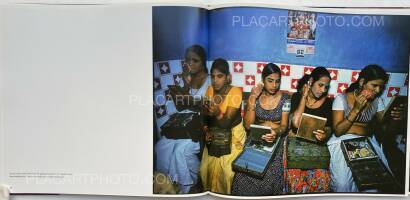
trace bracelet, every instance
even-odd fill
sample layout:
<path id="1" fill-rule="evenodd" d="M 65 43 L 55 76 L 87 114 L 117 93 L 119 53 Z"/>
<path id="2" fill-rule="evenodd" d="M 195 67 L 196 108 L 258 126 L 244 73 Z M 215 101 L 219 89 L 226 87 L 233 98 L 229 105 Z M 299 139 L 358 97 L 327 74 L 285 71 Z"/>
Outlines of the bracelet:
<path id="1" fill-rule="evenodd" d="M 216 118 L 219 120 L 223 118 L 224 114 L 225 113 L 220 112 L 218 116 Z"/>
<path id="2" fill-rule="evenodd" d="M 349 121 L 348 117 L 345 118 L 348 122 L 353 123 L 355 122 L 350 120 Z"/>

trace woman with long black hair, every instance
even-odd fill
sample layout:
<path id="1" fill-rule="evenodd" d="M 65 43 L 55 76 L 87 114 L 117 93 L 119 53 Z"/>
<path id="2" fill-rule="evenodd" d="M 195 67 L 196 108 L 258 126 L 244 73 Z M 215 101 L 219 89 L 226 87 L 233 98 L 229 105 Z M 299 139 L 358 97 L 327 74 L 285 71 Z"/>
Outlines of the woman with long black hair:
<path id="1" fill-rule="evenodd" d="M 263 135 L 261 138 L 267 142 L 271 143 L 282 135 L 286 133 L 288 125 L 289 107 L 289 94 L 280 91 L 281 77 L 281 71 L 279 67 L 273 63 L 269 63 L 263 68 L 262 75 L 263 84 L 258 85 L 253 88 L 249 97 L 247 105 L 246 112 L 244 119 L 244 125 L 246 129 L 249 129 L 251 124 L 256 124 L 271 127 L 271 133 Z M 233 181 L 232 192 L 233 195 L 249 196 L 264 196 L 282 194 L 284 186 L 283 167 L 283 139 L 280 140 L 279 146 L 273 160 L 269 165 L 266 173 L 262 179 L 254 178 L 246 173 L 238 172 L 236 173 Z"/>
<path id="2" fill-rule="evenodd" d="M 197 183 L 198 179 L 198 174 L 200 162 L 199 160 L 200 146 L 200 142 L 195 142 L 190 139 L 169 139 L 164 136 L 163 135 L 155 145 L 156 161 L 156 165 L 155 169 L 160 172 L 169 176 L 171 180 L 177 183 L 182 193 L 189 193 L 191 187 Z M 184 87 L 180 89 L 181 93 L 172 94 L 175 106 L 179 111 L 188 112 L 195 110 L 197 106 L 194 102 L 201 102 L 201 100 L 205 94 L 206 90 L 210 84 L 210 80 L 206 64 L 206 56 L 205 49 L 198 45 L 194 45 L 186 49 L 185 55 L 183 81 L 184 79 Z M 183 98 L 174 97 L 178 96 Z"/>
<path id="3" fill-rule="evenodd" d="M 323 130 L 315 130 L 313 133 L 318 143 L 305 142 L 306 146 L 302 147 L 291 147 L 292 143 L 286 142 L 285 155 L 284 153 L 285 161 L 285 193 L 305 193 L 330 192 L 330 174 L 328 168 L 328 159 L 325 163 L 322 168 L 318 168 L 317 163 L 313 164 L 307 161 L 303 169 L 297 168 L 292 168 L 292 166 L 287 164 L 288 148 L 297 148 L 306 152 L 310 152 L 308 148 L 327 151 L 326 152 L 316 151 L 329 155 L 325 142 L 331 134 L 332 118 L 332 99 L 328 98 L 328 92 L 330 85 L 331 77 L 327 69 L 323 67 L 316 67 L 310 74 L 306 74 L 298 81 L 297 92 L 292 95 L 290 116 L 291 122 L 291 129 L 287 139 L 287 141 L 294 139 L 300 125 L 302 113 L 313 115 L 327 119 L 325 127 Z M 324 155 L 315 155 L 318 156 L 326 156 Z"/>
<path id="4" fill-rule="evenodd" d="M 242 124 L 242 119 L 240 115 L 240 109 L 242 101 L 242 91 L 237 87 L 231 86 L 231 75 L 229 71 L 229 66 L 226 60 L 219 58 L 213 61 L 211 69 L 211 74 L 212 86 L 209 87 L 205 95 L 213 103 L 205 104 L 206 114 L 206 122 L 205 126 L 206 136 L 206 140 L 210 148 L 205 147 L 203 152 L 200 169 L 200 176 L 204 190 L 224 194 L 230 194 L 231 190 L 232 181 L 234 174 L 231 165 L 233 161 L 239 154 L 243 150 L 246 134 L 245 130 Z M 217 138 L 215 129 L 224 132 L 224 139 L 216 141 Z M 227 143 L 224 145 L 216 145 L 219 147 L 223 146 L 223 148 L 216 148 L 219 150 L 213 150 L 212 144 L 221 143 Z"/>
<path id="5" fill-rule="evenodd" d="M 369 137 L 375 152 L 387 168 L 389 168 L 386 158 L 383 152 L 375 138 L 373 132 L 376 129 L 370 125 L 372 120 L 377 120 L 375 124 L 380 126 L 385 105 L 381 97 L 380 97 L 387 83 L 388 77 L 384 69 L 377 65 L 367 65 L 360 73 L 356 82 L 351 84 L 344 94 L 337 95 L 332 105 L 333 115 L 333 124 L 334 134 L 327 143 L 331 157 L 330 163 L 331 181 L 331 188 L 333 192 L 359 192 L 358 188 L 352 177 L 352 171 L 347 165 L 345 158 L 342 152 L 340 144 L 342 140 L 361 137 Z"/>

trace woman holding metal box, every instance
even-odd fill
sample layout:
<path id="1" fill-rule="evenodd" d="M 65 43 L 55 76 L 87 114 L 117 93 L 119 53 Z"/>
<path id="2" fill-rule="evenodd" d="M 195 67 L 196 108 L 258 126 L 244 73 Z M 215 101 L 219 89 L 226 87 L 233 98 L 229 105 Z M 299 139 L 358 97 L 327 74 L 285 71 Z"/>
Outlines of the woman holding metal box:
<path id="1" fill-rule="evenodd" d="M 330 170 L 331 174 L 331 188 L 333 192 L 359 192 L 357 183 L 353 180 L 352 171 L 348 166 L 341 147 L 341 142 L 349 139 L 363 137 L 368 139 L 373 147 L 376 154 L 389 171 L 388 163 L 384 154 L 373 134 L 377 127 L 371 126 L 371 121 L 374 121 L 376 126 L 381 124 L 383 112 L 385 108 L 385 105 L 381 97 L 380 97 L 388 80 L 388 76 L 383 68 L 377 65 L 367 65 L 360 73 L 356 82 L 350 85 L 344 94 L 338 95 L 335 99 L 332 107 L 333 111 L 333 124 L 334 134 L 328 142 L 328 147 L 331 154 Z M 354 152 L 354 154 L 348 155 L 353 157 L 362 156 L 373 154 L 373 149 L 370 148 L 366 149 L 362 149 L 358 152 Z M 373 190 L 366 190 L 366 192 L 376 192 L 379 190 L 375 189 Z M 397 113 L 392 112 L 391 115 L 394 119 Z M 371 175 L 376 177 L 376 174 Z"/>
<path id="2" fill-rule="evenodd" d="M 330 191 L 329 153 L 325 142 L 331 134 L 332 118 L 332 99 L 327 97 L 331 79 L 331 77 L 327 69 L 323 67 L 316 67 L 311 73 L 304 76 L 298 81 L 297 92 L 292 95 L 290 116 L 291 120 L 291 129 L 285 143 L 285 157 L 284 161 L 285 165 L 285 192 L 293 194 L 296 193 L 305 193 L 328 192 Z M 302 113 L 305 113 L 327 119 L 326 123 L 323 129 L 314 130 L 312 133 L 316 141 L 311 142 L 296 138 L 296 134 L 300 126 L 313 126 L 310 124 L 301 124 Z M 294 153 L 298 150 L 303 155 L 289 155 Z M 299 156 L 303 156 L 303 158 L 296 158 Z"/>
<path id="3" fill-rule="evenodd" d="M 155 170 L 167 175 L 173 181 L 177 183 L 182 193 L 189 193 L 192 186 L 196 184 L 198 180 L 198 174 L 200 162 L 198 155 L 200 152 L 200 142 L 195 142 L 190 139 L 169 139 L 164 136 L 163 135 L 155 145 L 155 153 L 156 163 Z M 196 106 L 195 102 L 200 102 L 210 84 L 210 80 L 206 64 L 206 54 L 204 48 L 198 45 L 194 45 L 186 49 L 184 65 L 184 88 L 179 87 L 179 91 L 170 91 L 174 101 L 175 106 L 179 111 L 188 112 Z"/>
<path id="4" fill-rule="evenodd" d="M 263 68 L 262 75 L 263 84 L 259 84 L 253 88 L 249 97 L 247 105 L 246 112 L 244 119 L 244 124 L 246 129 L 250 128 L 251 124 L 257 124 L 271 127 L 271 133 L 263 135 L 262 139 L 268 142 L 272 143 L 283 134 L 286 133 L 288 125 L 288 116 L 290 108 L 289 95 L 281 91 L 280 92 L 281 75 L 281 71 L 279 67 L 273 63 L 269 63 Z M 283 175 L 283 139 L 278 144 L 278 148 L 272 162 L 268 164 L 267 172 L 262 179 L 255 178 L 246 173 L 240 172 L 235 173 L 232 189 L 232 195 L 255 196 L 282 194 L 284 182 Z"/>
<path id="5" fill-rule="evenodd" d="M 202 182 L 204 191 L 210 191 L 225 194 L 230 194 L 232 181 L 234 174 L 232 170 L 231 163 L 238 155 L 242 150 L 244 145 L 246 133 L 242 124 L 242 119 L 240 115 L 240 111 L 242 100 L 242 91 L 237 87 L 231 86 L 231 76 L 229 70 L 229 66 L 226 60 L 219 58 L 214 61 L 211 68 L 211 87 L 209 87 L 205 95 L 208 99 L 208 103 L 205 103 L 205 112 L 207 116 L 205 124 L 206 140 L 207 144 L 203 153 L 200 169 L 200 175 Z"/>

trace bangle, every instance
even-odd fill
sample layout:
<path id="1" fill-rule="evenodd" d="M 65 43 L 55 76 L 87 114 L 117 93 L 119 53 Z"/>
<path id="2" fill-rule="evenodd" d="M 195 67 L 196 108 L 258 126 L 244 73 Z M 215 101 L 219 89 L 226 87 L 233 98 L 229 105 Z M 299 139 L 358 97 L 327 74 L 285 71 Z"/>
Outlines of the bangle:
<path id="1" fill-rule="evenodd" d="M 346 120 L 350 122 L 350 123 L 354 123 L 354 122 L 357 117 L 357 112 L 356 114 L 354 113 L 351 112 L 353 111 L 349 112 L 350 113 L 346 116 Z M 354 118 L 353 116 L 353 120 L 349 120 L 349 116 L 352 115 L 353 114 Z"/>
<path id="2" fill-rule="evenodd" d="M 218 116 L 217 117 L 218 120 L 222 119 L 224 115 L 224 113 L 220 112 Z"/>
<path id="3" fill-rule="evenodd" d="M 349 121 L 348 117 L 345 118 L 348 122 L 353 123 L 355 122 L 350 120 Z"/>

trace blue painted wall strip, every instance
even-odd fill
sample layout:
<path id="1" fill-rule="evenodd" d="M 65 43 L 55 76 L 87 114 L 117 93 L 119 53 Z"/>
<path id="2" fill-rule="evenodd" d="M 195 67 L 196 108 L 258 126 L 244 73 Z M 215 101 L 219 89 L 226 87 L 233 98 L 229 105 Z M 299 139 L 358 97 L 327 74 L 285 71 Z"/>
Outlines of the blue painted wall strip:
<path id="1" fill-rule="evenodd" d="M 354 69 L 362 69 L 365 65 L 375 63 L 381 65 L 389 72 L 408 72 L 410 39 L 410 16 L 376 16 L 354 15 L 341 15 L 318 13 L 315 47 L 315 54 L 300 58 L 286 52 L 286 46 L 287 20 L 288 10 L 265 8 L 226 8 L 207 11 L 203 9 L 188 7 L 159 7 L 153 9 L 154 61 L 178 59 L 182 57 L 185 48 L 196 43 L 209 47 L 208 56 L 209 61 L 219 57 L 231 60 L 267 61 L 293 64 Z"/>

